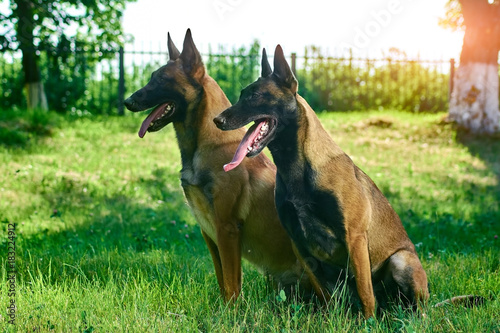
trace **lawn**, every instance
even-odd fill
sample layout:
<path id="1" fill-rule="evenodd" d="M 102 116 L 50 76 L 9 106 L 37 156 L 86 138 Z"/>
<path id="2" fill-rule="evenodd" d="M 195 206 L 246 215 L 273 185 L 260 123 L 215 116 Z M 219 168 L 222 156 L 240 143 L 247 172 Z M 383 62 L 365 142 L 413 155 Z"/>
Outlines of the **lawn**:
<path id="1" fill-rule="evenodd" d="M 500 156 L 500 138 L 479 138 L 460 132 L 443 120 L 444 114 L 420 115 L 396 112 L 321 113 L 320 119 L 333 138 L 378 185 L 400 216 L 428 274 L 431 294 L 425 317 L 394 308 L 366 322 L 340 302 L 323 308 L 294 299 L 285 299 L 249 264 L 244 265 L 243 297 L 234 305 L 226 305 L 219 296 L 214 269 L 199 229 L 185 202 L 179 181 L 180 157 L 172 125 L 141 140 L 136 134 L 144 115 L 128 115 L 124 117 L 65 116 L 16 111 L 1 111 L 0 116 L 0 218 L 2 229 L 0 241 L 1 274 L 0 297 L 0 331 L 17 332 L 323 332 L 500 332 Z M 11 325 L 5 309 L 10 302 L 7 271 L 8 257 L 8 224 L 16 223 L 16 326 Z M 467 308 L 449 306 L 433 308 L 434 304 L 452 296 L 465 294 L 481 295 L 487 299 L 483 307 Z"/>

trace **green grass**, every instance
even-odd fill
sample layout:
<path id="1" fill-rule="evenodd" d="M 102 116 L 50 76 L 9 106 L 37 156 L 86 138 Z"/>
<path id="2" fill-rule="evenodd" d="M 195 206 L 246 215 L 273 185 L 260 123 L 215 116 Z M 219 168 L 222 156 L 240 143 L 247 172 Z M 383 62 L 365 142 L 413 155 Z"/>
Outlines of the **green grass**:
<path id="1" fill-rule="evenodd" d="M 174 132 L 171 126 L 158 133 L 150 133 L 142 140 L 136 135 L 143 116 L 77 118 L 17 111 L 1 111 L 0 117 L 0 218 L 2 229 L 0 241 L 0 304 L 4 310 L 7 303 L 7 223 L 16 223 L 17 309 L 16 326 L 9 325 L 5 310 L 0 311 L 0 331 L 43 332 L 322 332 L 500 332 L 500 310 L 500 209 L 500 139 L 480 138 L 457 132 L 451 125 L 441 121 L 443 115 L 420 115 L 392 112 L 319 114 L 322 122 L 334 139 L 379 186 L 401 217 L 428 274 L 431 291 L 427 317 L 392 309 L 369 321 L 362 320 L 342 303 L 332 303 L 325 310 L 293 299 L 283 300 L 261 275 L 248 264 L 244 265 L 243 297 L 233 306 L 221 302 L 211 260 L 197 225 L 186 206 L 179 181 L 180 159 Z M 432 308 L 433 304 L 455 295 L 480 294 L 488 299 L 484 306 L 470 309 L 459 307 Z"/>

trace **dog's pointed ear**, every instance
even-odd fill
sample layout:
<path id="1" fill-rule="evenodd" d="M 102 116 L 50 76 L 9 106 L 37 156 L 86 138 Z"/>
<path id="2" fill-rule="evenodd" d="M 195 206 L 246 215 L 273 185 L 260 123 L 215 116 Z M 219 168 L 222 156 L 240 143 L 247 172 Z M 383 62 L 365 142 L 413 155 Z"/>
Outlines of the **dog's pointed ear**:
<path id="1" fill-rule="evenodd" d="M 284 56 L 283 50 L 280 45 L 277 45 L 274 56 L 274 70 L 273 74 L 277 77 L 279 81 L 292 91 L 292 93 L 296 94 L 298 86 L 298 83 L 291 70 Z"/>
<path id="2" fill-rule="evenodd" d="M 265 47 L 263 50 L 261 64 L 261 77 L 266 77 L 272 74 L 272 70 L 268 60 L 268 59 Z"/>
<path id="3" fill-rule="evenodd" d="M 172 40 L 169 31 L 168 33 L 168 38 L 167 42 L 169 57 L 170 60 L 175 60 L 180 57 L 180 53 L 176 46 L 174 44 Z"/>
<path id="4" fill-rule="evenodd" d="M 192 30 L 188 29 L 185 36 L 182 53 L 180 54 L 180 58 L 182 62 L 184 70 L 187 74 L 201 78 L 204 73 L 204 68 L 201 56 L 194 43 L 192 37 L 191 31 Z"/>

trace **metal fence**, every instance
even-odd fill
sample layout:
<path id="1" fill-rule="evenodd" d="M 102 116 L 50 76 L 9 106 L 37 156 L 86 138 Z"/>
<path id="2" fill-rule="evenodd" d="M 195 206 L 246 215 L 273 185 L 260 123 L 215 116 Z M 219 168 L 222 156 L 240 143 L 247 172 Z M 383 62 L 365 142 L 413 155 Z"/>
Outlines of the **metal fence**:
<path id="1" fill-rule="evenodd" d="M 324 57 L 318 54 L 299 56 L 292 54 L 288 60 L 299 81 L 299 92 L 311 105 L 315 110 L 343 111 L 388 108 L 420 112 L 447 110 L 454 60 L 431 61 L 416 59 L 406 59 L 384 58 L 374 59 L 349 57 Z M 56 56 L 40 51 L 40 67 L 50 109 L 62 112 L 89 112 L 97 114 L 123 114 L 123 99 L 147 83 L 153 71 L 168 61 L 168 52 L 132 51 L 116 50 L 71 51 L 60 53 Z M 241 89 L 258 77 L 260 69 L 260 59 L 259 55 L 246 56 L 231 54 L 208 54 L 203 56 L 208 72 L 221 86 L 232 102 L 236 102 Z M 22 93 L 21 53 L 13 52 L 2 52 L 0 56 L 0 108 L 25 107 L 25 103 Z M 241 68 L 246 69 L 243 75 Z"/>

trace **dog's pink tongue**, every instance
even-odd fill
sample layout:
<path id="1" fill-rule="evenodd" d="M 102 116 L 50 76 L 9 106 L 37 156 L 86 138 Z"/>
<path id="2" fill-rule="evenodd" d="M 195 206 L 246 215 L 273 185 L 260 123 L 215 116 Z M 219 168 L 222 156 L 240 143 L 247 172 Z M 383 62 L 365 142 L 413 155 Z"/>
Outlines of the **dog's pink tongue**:
<path id="1" fill-rule="evenodd" d="M 256 125 L 252 126 L 247 133 L 240 143 L 237 149 L 231 162 L 223 166 L 224 171 L 227 172 L 237 167 L 242 161 L 248 152 L 247 148 L 252 145 L 255 139 L 258 135 L 262 126 L 266 122 L 261 122 Z"/>
<path id="2" fill-rule="evenodd" d="M 242 141 L 235 154 L 231 162 L 223 166 L 224 171 L 227 172 L 237 167 L 242 161 L 246 155 L 247 151 L 247 147 L 246 142 Z M 244 147 L 240 147 L 243 143 Z"/>
<path id="3" fill-rule="evenodd" d="M 162 113 L 165 109 L 168 103 L 169 102 L 167 102 L 156 107 L 147 117 L 143 122 L 141 126 L 138 134 L 140 138 L 143 138 L 152 121 Z"/>

